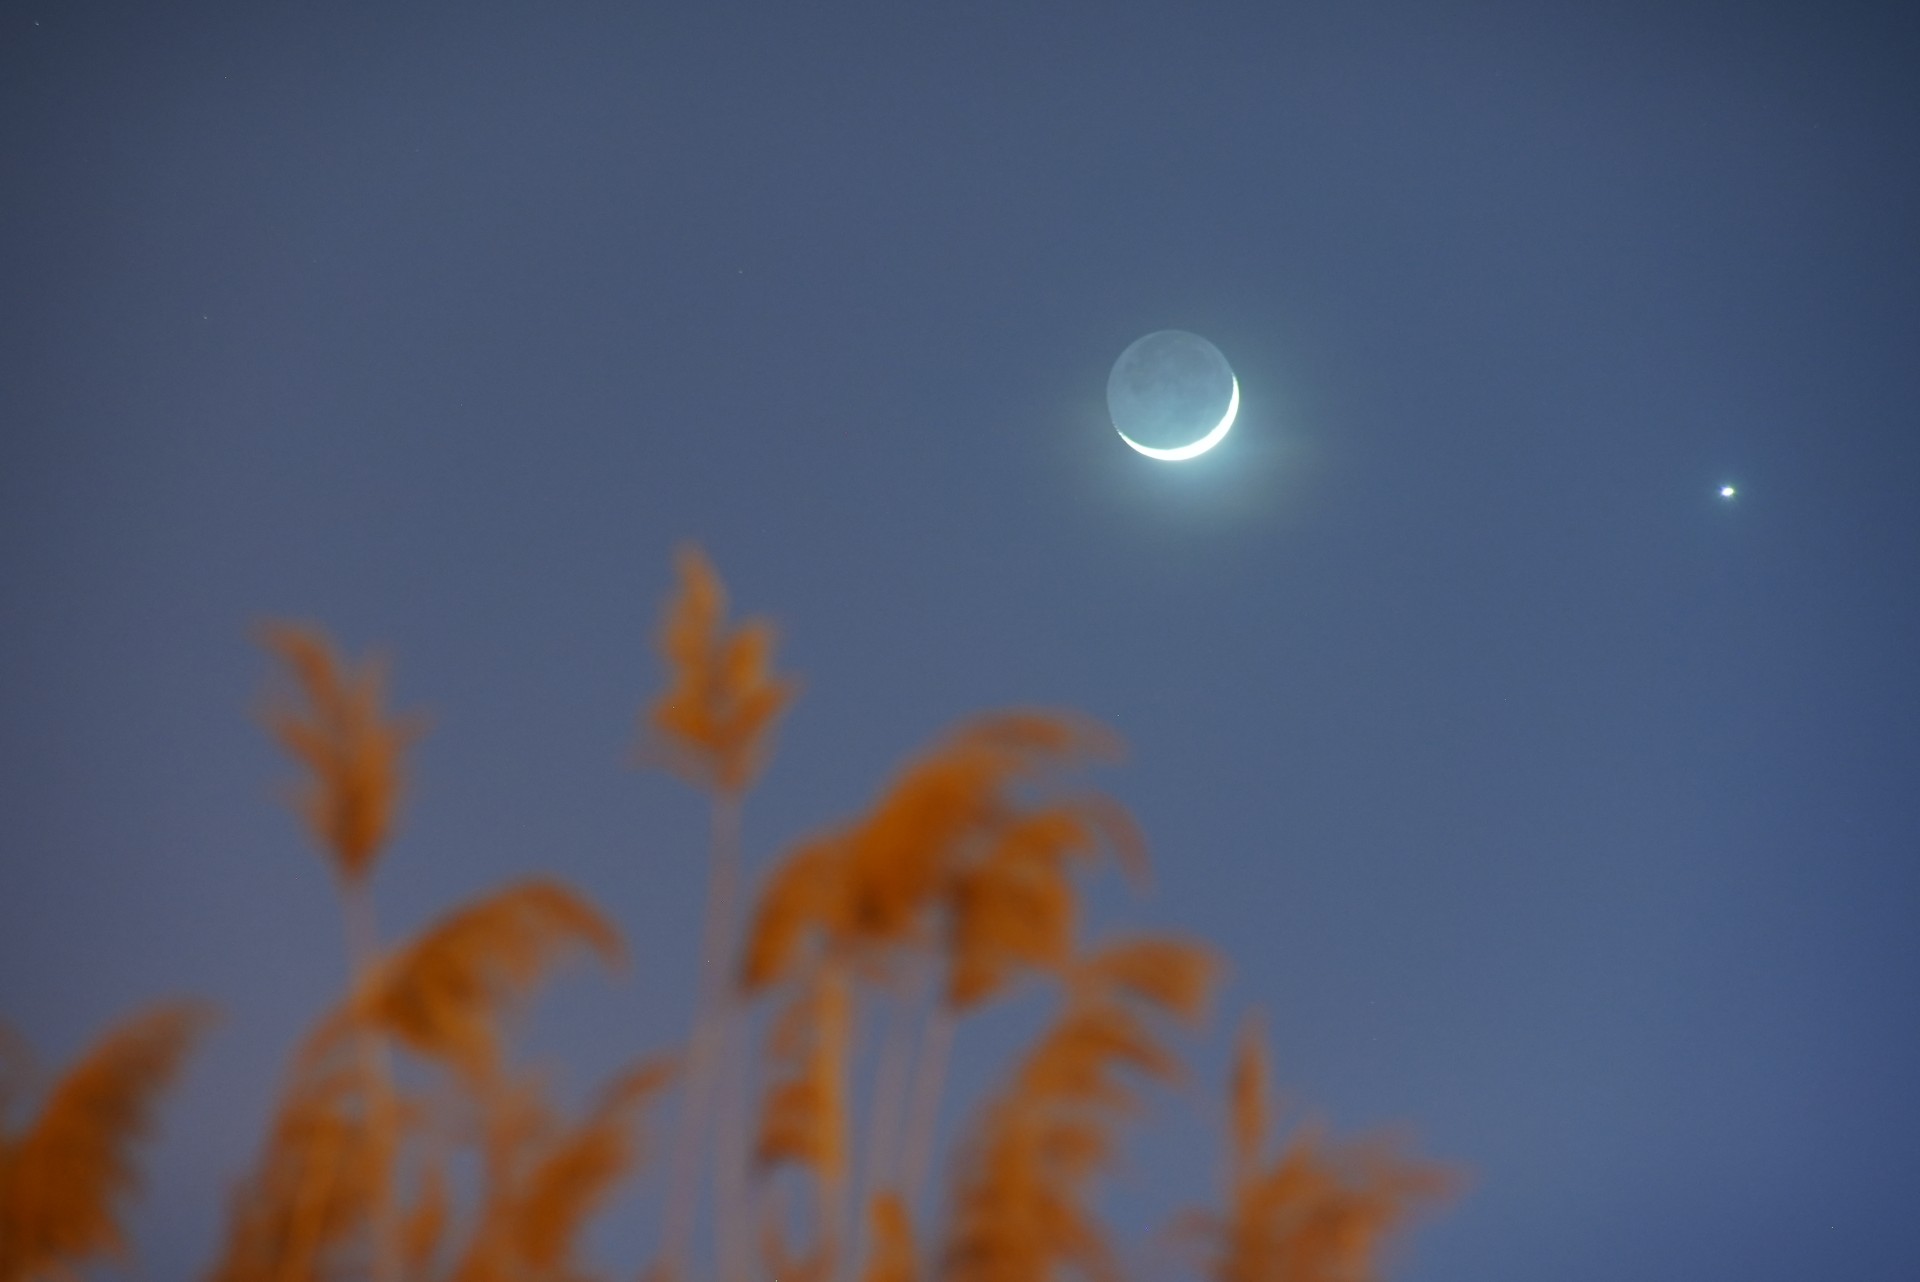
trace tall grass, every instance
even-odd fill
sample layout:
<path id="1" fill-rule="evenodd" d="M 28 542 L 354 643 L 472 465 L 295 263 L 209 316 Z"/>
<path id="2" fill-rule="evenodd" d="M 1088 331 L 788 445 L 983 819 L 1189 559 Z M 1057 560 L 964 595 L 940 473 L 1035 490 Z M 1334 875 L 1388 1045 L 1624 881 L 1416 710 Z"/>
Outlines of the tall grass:
<path id="1" fill-rule="evenodd" d="M 1185 1071 L 1171 1033 L 1207 1026 L 1222 962 L 1204 943 L 1165 934 L 1093 940 L 1081 922 L 1080 885 L 1106 865 L 1144 880 L 1147 853 L 1124 808 L 1083 781 L 1084 767 L 1116 758 L 1120 745 L 1099 725 L 1062 712 L 1014 710 L 969 719 L 911 759 L 865 811 L 791 846 L 749 889 L 738 843 L 740 816 L 798 683 L 775 670 L 775 634 L 763 620 L 729 623 L 722 581 L 698 550 L 684 549 L 658 640 L 668 682 L 640 719 L 639 757 L 696 787 L 713 812 L 695 1022 L 677 1043 L 618 1070 L 584 1111 L 569 1117 L 514 1055 L 511 1017 L 569 960 L 620 966 L 626 948 L 610 916 L 551 879 L 524 880 L 456 908 L 409 940 L 380 939 L 371 888 L 402 798 L 405 763 L 423 723 L 387 712 L 379 664 L 347 665 L 317 629 L 276 623 L 260 634 L 282 675 L 263 720 L 303 773 L 292 802 L 337 883 L 352 980 L 295 1048 L 269 1130 L 234 1190 L 210 1282 L 573 1282 L 605 1275 L 579 1258 L 583 1229 L 656 1149 L 668 1169 L 653 1260 L 628 1262 L 620 1273 L 668 1282 L 1031 1282 L 1122 1279 L 1135 1273 L 1097 1213 L 1100 1180 L 1119 1155 L 1128 1124 Z M 1227 1183 L 1216 1206 L 1179 1213 L 1163 1235 L 1190 1273 L 1217 1282 L 1351 1282 L 1376 1276 L 1383 1250 L 1416 1211 L 1447 1196 L 1457 1177 L 1375 1139 L 1340 1143 L 1309 1127 L 1277 1135 L 1262 1037 L 1243 1021 L 1228 1085 Z M 125 1248 L 117 1216 L 136 1184 L 132 1155 L 156 1100 L 207 1021 L 203 1007 L 177 1002 L 134 1015 L 45 1087 L 16 1036 L 0 1038 L 0 1282 L 57 1277 Z M 952 1049 L 971 1016 L 1018 988 L 1051 991 L 1054 1015 L 942 1159 L 934 1148 Z M 856 1100 L 853 1067 L 872 1043 L 872 1089 Z"/>

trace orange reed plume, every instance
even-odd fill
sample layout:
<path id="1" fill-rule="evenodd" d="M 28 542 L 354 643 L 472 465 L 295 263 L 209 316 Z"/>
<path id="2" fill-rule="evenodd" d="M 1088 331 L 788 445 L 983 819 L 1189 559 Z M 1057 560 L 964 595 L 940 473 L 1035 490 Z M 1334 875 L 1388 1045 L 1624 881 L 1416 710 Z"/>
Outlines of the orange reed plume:
<path id="1" fill-rule="evenodd" d="M 944 1282 L 1046 1282 L 1063 1268 L 1100 1281 L 1119 1278 L 1118 1262 L 1089 1204 L 1093 1181 L 1115 1157 L 1117 1123 L 1141 1110 L 1141 1097 L 1127 1074 L 1164 1082 L 1179 1080 L 1180 1063 L 1155 1034 L 1149 1020 L 1168 1016 L 1191 1022 L 1203 1015 L 1219 968 L 1208 949 L 1161 938 L 1095 954 L 1074 969 L 1061 1017 L 1026 1056 L 1006 1088 L 990 1102 L 975 1138 L 962 1153 L 940 1275 Z M 1139 983 L 1144 971 L 1167 973 Z"/>
<path id="2" fill-rule="evenodd" d="M 1311 1127 L 1297 1134 L 1264 1166 L 1273 1115 L 1269 1094 L 1267 1053 L 1257 1020 L 1249 1018 L 1241 1028 L 1230 1083 L 1231 1157 L 1226 1211 L 1220 1214 L 1196 1213 L 1183 1218 L 1182 1232 L 1204 1244 L 1207 1275 L 1216 1282 L 1372 1282 L 1377 1276 L 1382 1249 L 1418 1208 L 1450 1196 L 1460 1188 L 1460 1176 L 1450 1168 L 1405 1158 L 1388 1140 L 1373 1138 L 1334 1144 Z"/>
<path id="3" fill-rule="evenodd" d="M 391 1099 L 361 1052 L 361 1030 L 346 1010 L 329 1011 L 300 1046 L 254 1172 L 236 1188 L 229 1206 L 227 1235 L 208 1282 L 327 1282 L 355 1269 L 394 1203 L 393 1170 L 400 1126 L 388 1123 L 387 1109 L 400 1118 L 413 1119 L 419 1107 Z"/>
<path id="4" fill-rule="evenodd" d="M 1065 790 L 1064 779 L 1080 765 L 1119 757 L 1119 742 L 1100 725 L 1063 713 L 1018 710 L 984 716 L 964 724 L 907 767 L 864 817 L 802 845 L 770 875 L 742 950 L 742 984 L 752 994 L 824 959 L 876 985 L 893 1012 L 870 1108 L 864 1169 L 865 1194 L 848 1212 L 895 1188 L 910 1212 L 927 1171 L 943 1078 L 957 1019 L 1029 972 L 1062 972 L 1075 947 L 1077 903 L 1070 872 L 1109 853 L 1139 880 L 1146 874 L 1143 847 L 1125 810 L 1106 797 Z M 923 1010 L 924 990 L 944 970 L 939 999 Z M 920 1046 L 910 1083 L 906 1067 L 917 1023 Z M 861 1232 L 880 1223 L 869 1216 L 855 1223 Z M 863 1241 L 854 1241 L 852 1259 L 863 1257 Z"/>
<path id="5" fill-rule="evenodd" d="M 681 589 L 670 605 L 659 633 L 659 649 L 669 668 L 670 684 L 650 708 L 643 722 L 642 757 L 700 788 L 736 797 L 754 781 L 769 751 L 773 729 L 798 690 L 795 681 L 771 672 L 775 636 L 770 622 L 752 618 L 730 631 L 725 628 L 726 590 L 710 562 L 696 546 L 684 545 L 677 554 Z"/>
<path id="6" fill-rule="evenodd" d="M 803 845 L 769 883 L 747 935 L 742 981 L 750 993 L 790 974 L 810 942 L 843 955 L 869 976 L 882 977 L 905 959 L 942 943 L 936 915 L 955 891 L 956 878 L 1000 849 L 1008 884 L 1027 874 L 1043 879 L 1069 856 L 1092 852 L 1104 837 L 1135 867 L 1138 849 L 1119 810 L 1080 799 L 1036 807 L 1022 791 L 1045 791 L 1072 766 L 1118 754 L 1117 741 L 1100 727 L 1065 714 L 1013 710 L 968 722 L 909 766 L 859 821 Z M 994 931 L 982 930 L 983 945 L 994 939 Z"/>
<path id="7" fill-rule="evenodd" d="M 848 1071 L 853 1038 L 851 985 L 843 967 L 830 961 L 817 965 L 805 981 L 795 985 L 788 1007 L 776 1018 L 769 1042 L 769 1058 L 776 1074 L 766 1094 L 755 1150 L 756 1163 L 764 1173 L 784 1164 L 792 1164 L 813 1176 L 816 1207 L 815 1257 L 831 1262 L 842 1258 L 839 1234 L 846 1203 L 850 1119 Z"/>
<path id="8" fill-rule="evenodd" d="M 234 1199 L 226 1247 L 212 1282 L 319 1282 L 366 1269 L 392 1226 L 395 1267 L 411 1282 L 575 1277 L 573 1251 L 579 1229 L 636 1162 L 638 1113 L 672 1075 L 666 1062 L 646 1061 L 618 1076 L 583 1122 L 567 1128 L 544 1102 L 537 1082 L 511 1080 L 504 1051 L 506 1017 L 561 960 L 583 952 L 615 965 L 625 956 L 619 933 L 591 904 L 556 882 L 532 880 L 493 893 L 449 914 L 369 968 L 340 1007 L 324 1016 L 300 1049 L 259 1167 Z M 455 1133 L 477 1145 L 482 1185 L 467 1244 L 456 1251 L 446 1238 L 454 1219 L 441 1153 L 451 1141 L 431 1130 L 451 1109 L 471 1120 Z M 361 1050 L 370 1036 L 449 1071 L 441 1096 L 395 1094 L 386 1100 L 392 1120 L 381 1114 L 387 1074 Z M 413 1180 L 403 1179 L 409 1149 L 424 1149 Z M 449 1255 L 454 1263 L 444 1271 L 433 1266 Z"/>
<path id="9" fill-rule="evenodd" d="M 344 884 L 364 883 L 389 836 L 404 783 L 401 758 L 425 726 L 418 717 L 388 718 L 383 709 L 384 667 L 371 661 L 354 670 L 343 666 L 329 640 L 312 626 L 274 621 L 260 628 L 261 643 L 282 660 L 301 698 L 284 691 L 275 695 L 265 715 L 268 727 L 287 752 L 306 767 L 311 776 L 294 803 Z"/>
<path id="10" fill-rule="evenodd" d="M 176 1074 L 190 1046 L 211 1021 L 210 1011 L 197 1003 L 170 1002 L 136 1014 L 112 1028 L 51 1087 L 37 1116 L 19 1133 L 8 1129 L 6 1111 L 0 1109 L 0 1282 L 20 1282 L 36 1276 L 73 1276 L 86 1261 L 103 1254 L 125 1256 L 126 1248 L 115 1205 L 139 1186 L 130 1150 L 148 1131 L 155 1099 Z"/>
<path id="11" fill-rule="evenodd" d="M 611 967 L 624 961 L 625 948 L 617 929 L 587 901 L 558 883 L 535 879 L 493 893 L 445 917 L 376 968 L 353 999 L 356 1014 L 409 1050 L 450 1070 L 466 1096 L 479 1133 L 482 1186 L 470 1241 L 449 1276 L 457 1282 L 575 1277 L 580 1274 L 574 1255 L 579 1232 L 640 1158 L 636 1128 L 641 1110 L 673 1075 L 670 1062 L 646 1060 L 617 1076 L 582 1123 L 566 1128 L 545 1103 L 538 1079 L 512 1080 L 505 1065 L 503 1025 L 507 1017 L 555 965 L 572 955 L 590 954 Z"/>
<path id="12" fill-rule="evenodd" d="M 550 967 L 573 954 L 589 953 L 611 967 L 623 963 L 626 952 L 618 930 L 590 903 L 561 884 L 537 878 L 493 893 L 451 914 L 382 961 L 361 983 L 354 1002 L 362 1017 L 415 1053 L 438 1060 L 476 1082 L 486 1081 L 499 1065 L 500 1021 L 542 978 Z"/>
<path id="13" fill-rule="evenodd" d="M 588 1276 L 577 1257 L 580 1236 L 588 1222 L 635 1167 L 641 1155 L 638 1123 L 645 1106 L 672 1077 L 673 1067 L 666 1061 L 646 1060 L 616 1076 L 583 1120 L 567 1128 L 547 1111 L 536 1083 L 529 1083 L 485 1124 L 489 1134 L 485 1168 L 486 1188 L 476 1218 L 472 1240 L 450 1276 L 451 1282 L 519 1282 L 523 1279 L 562 1282 Z"/>

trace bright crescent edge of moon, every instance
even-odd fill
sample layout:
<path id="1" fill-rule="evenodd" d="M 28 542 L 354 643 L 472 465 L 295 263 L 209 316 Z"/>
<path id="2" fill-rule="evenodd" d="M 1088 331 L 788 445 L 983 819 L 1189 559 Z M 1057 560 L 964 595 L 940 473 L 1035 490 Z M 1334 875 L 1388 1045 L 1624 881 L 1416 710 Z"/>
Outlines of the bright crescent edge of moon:
<path id="1" fill-rule="evenodd" d="M 1183 461 L 1199 456 L 1214 447 L 1227 435 L 1236 418 L 1239 400 L 1237 376 L 1233 376 L 1229 405 L 1220 422 L 1203 437 L 1186 445 L 1172 448 L 1157 448 L 1144 445 L 1131 439 L 1116 426 L 1116 430 L 1126 444 L 1143 455 L 1163 461 Z"/>

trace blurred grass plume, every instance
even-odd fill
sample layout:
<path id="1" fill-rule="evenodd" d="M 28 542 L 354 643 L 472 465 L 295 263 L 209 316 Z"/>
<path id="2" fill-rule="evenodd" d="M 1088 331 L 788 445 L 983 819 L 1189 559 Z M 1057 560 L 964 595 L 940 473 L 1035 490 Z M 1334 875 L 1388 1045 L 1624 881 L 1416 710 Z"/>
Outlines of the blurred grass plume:
<path id="1" fill-rule="evenodd" d="M 1116 1282 L 1140 1272 L 1098 1215 L 1099 1184 L 1158 1088 L 1186 1080 L 1179 1042 L 1207 1026 L 1225 963 L 1203 942 L 1162 934 L 1091 940 L 1082 922 L 1081 880 L 1109 865 L 1144 889 L 1147 849 L 1123 806 L 1080 781 L 1084 768 L 1120 757 L 1113 733 L 1072 713 L 1017 708 L 970 719 L 911 759 L 862 814 L 796 842 L 764 871 L 750 899 L 739 847 L 739 816 L 800 686 L 775 668 L 776 634 L 764 619 L 728 624 L 725 585 L 700 550 L 686 546 L 657 637 L 667 685 L 640 716 L 638 760 L 693 785 L 711 807 L 710 875 L 693 1026 L 678 1044 L 633 1056 L 574 1117 L 556 1104 L 544 1077 L 516 1060 L 513 1016 L 570 959 L 622 966 L 627 949 L 612 916 L 563 883 L 536 877 L 475 898 L 406 940 L 381 941 L 372 885 L 397 823 L 409 755 L 426 723 L 385 710 L 383 665 L 345 663 L 319 627 L 275 621 L 258 633 L 280 670 L 262 716 L 269 733 L 304 772 L 293 805 L 330 866 L 341 898 L 350 981 L 295 1048 L 254 1164 L 237 1180 L 208 1282 L 580 1282 L 613 1275 L 583 1259 L 583 1234 L 650 1157 L 653 1112 L 672 1105 L 655 1257 L 623 1271 L 658 1282 Z M 1337 1143 L 1311 1125 L 1277 1136 L 1265 1043 L 1253 1019 L 1242 1024 L 1227 1090 L 1226 1181 L 1217 1207 L 1181 1212 L 1167 1229 L 1187 1271 L 1212 1282 L 1363 1282 L 1413 1215 L 1457 1191 L 1459 1175 L 1377 1138 Z M 42 1091 L 23 1039 L 0 1036 L 0 1282 L 69 1277 L 96 1258 L 127 1253 L 117 1213 L 138 1185 L 133 1155 L 158 1099 L 209 1022 L 205 1006 L 175 1001 L 129 1017 Z M 933 1151 L 954 1042 L 968 1016 L 1021 989 L 1051 992 L 1054 1015 L 938 1164 Z"/>

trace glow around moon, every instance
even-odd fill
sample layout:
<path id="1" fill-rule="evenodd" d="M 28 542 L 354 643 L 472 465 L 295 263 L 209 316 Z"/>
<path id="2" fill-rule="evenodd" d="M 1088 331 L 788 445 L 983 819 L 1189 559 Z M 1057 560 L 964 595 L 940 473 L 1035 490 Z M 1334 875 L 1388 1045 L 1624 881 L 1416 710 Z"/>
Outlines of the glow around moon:
<path id="1" fill-rule="evenodd" d="M 1108 380 L 1108 406 L 1117 433 L 1128 446 L 1145 456 L 1163 461 L 1181 461 L 1195 458 L 1216 446 L 1234 426 L 1240 398 L 1237 378 L 1219 350 L 1200 336 L 1183 331 L 1165 330 L 1149 334 L 1129 346 L 1116 362 Z"/>

